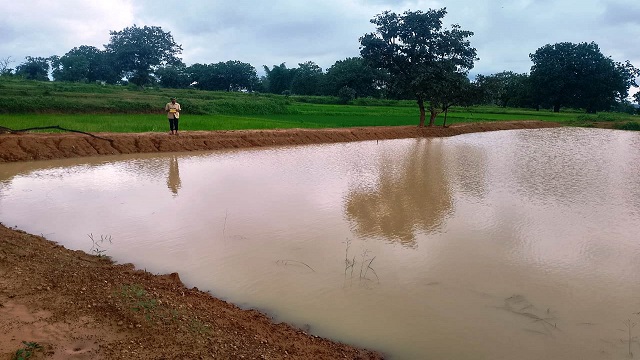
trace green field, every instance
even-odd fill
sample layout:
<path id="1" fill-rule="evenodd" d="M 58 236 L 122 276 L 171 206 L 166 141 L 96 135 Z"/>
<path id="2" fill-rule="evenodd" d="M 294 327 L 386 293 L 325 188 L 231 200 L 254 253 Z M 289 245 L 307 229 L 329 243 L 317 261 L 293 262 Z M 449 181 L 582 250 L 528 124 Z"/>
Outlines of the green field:
<path id="1" fill-rule="evenodd" d="M 332 128 L 341 127 L 418 125 L 419 111 L 414 101 L 403 101 L 372 99 L 357 99 L 351 104 L 339 104 L 339 99 L 331 97 L 291 96 L 202 91 L 189 89 L 138 89 L 134 87 L 52 82 L 41 82 L 0 78 L 0 101 L 2 101 L 0 126 L 12 129 L 52 126 L 90 132 L 137 132 L 168 131 L 168 126 L 163 108 L 171 96 L 176 96 L 182 107 L 180 130 L 227 130 L 250 129 L 305 128 Z M 559 113 L 554 113 L 548 110 L 533 110 L 480 106 L 476 107 L 453 107 L 447 115 L 447 123 L 513 120 L 542 120 L 577 126 L 593 126 L 594 122 L 607 122 L 615 126 L 638 122 L 638 116 L 616 113 L 600 113 L 596 115 L 588 115 L 578 111 L 567 110 Z M 437 117 L 436 125 L 441 125 L 444 118 L 443 113 Z"/>

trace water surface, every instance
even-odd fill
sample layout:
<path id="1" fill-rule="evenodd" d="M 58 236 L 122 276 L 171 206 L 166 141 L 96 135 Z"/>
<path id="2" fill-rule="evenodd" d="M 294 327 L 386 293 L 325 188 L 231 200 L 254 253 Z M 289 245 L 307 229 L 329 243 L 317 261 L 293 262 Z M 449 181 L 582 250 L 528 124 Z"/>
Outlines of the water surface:
<path id="1" fill-rule="evenodd" d="M 469 134 L 450 138 L 394 140 L 165 155 L 136 155 L 0 165 L 0 221 L 87 252 L 96 250 L 88 235 L 113 238 L 99 249 L 121 263 L 130 262 L 155 273 L 178 272 L 185 283 L 242 306 L 261 309 L 276 318 L 309 329 L 312 333 L 380 351 L 396 359 L 609 359 L 627 356 L 629 339 L 625 321 L 640 322 L 640 133 L 620 131 L 560 128 Z M 632 351 L 640 352 L 638 342 L 632 342 Z"/>

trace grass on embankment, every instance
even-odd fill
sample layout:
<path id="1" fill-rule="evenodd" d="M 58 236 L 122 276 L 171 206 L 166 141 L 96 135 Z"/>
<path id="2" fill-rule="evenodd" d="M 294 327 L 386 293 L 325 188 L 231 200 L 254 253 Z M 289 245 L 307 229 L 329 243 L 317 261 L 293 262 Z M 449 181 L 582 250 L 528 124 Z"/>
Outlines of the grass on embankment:
<path id="1" fill-rule="evenodd" d="M 16 129 L 36 127 L 55 126 L 89 132 L 140 132 L 167 131 L 168 125 L 163 108 L 171 96 L 176 96 L 183 109 L 180 124 L 181 130 L 223 130 L 297 128 L 329 128 L 344 127 L 418 125 L 419 111 L 414 101 L 400 101 L 376 99 L 357 99 L 348 105 L 338 104 L 338 99 L 333 97 L 305 96 L 285 96 L 269 94 L 252 94 L 202 91 L 191 89 L 139 89 L 123 86 L 30 81 L 0 78 L 0 100 L 4 104 L 0 109 L 0 126 Z M 537 120 L 557 122 L 565 125 L 590 126 L 596 121 L 614 124 L 637 123 L 639 117 L 625 114 L 605 113 L 591 115 L 569 110 L 557 114 L 547 110 L 530 110 L 482 106 L 469 108 L 453 107 L 447 115 L 447 124 L 466 122 L 516 120 Z M 442 125 L 444 114 L 440 114 L 436 120 L 436 125 Z"/>

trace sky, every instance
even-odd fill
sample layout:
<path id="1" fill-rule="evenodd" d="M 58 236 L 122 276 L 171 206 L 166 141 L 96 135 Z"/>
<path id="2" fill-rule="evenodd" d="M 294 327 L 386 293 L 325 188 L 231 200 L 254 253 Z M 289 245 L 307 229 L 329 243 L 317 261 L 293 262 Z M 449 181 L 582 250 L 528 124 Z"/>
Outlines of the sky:
<path id="1" fill-rule="evenodd" d="M 0 23 L 0 60 L 10 57 L 12 69 L 24 61 L 26 56 L 40 56 L 63 55 L 74 47 L 88 45 L 103 49 L 110 39 L 109 31 L 118 31 L 135 24 L 139 26 L 158 26 L 170 33 L 183 50 L 179 56 L 188 66 L 197 63 L 206 64 L 235 60 L 252 64 L 260 75 L 264 74 L 263 65 L 270 67 L 284 63 L 290 68 L 307 61 L 313 61 L 325 70 L 339 60 L 359 55 L 359 37 L 376 29 L 369 19 L 387 10 L 397 12 L 446 8 L 445 25 L 458 24 L 465 30 L 475 32 L 470 41 L 479 57 L 470 73 L 472 79 L 477 74 L 487 75 L 503 71 L 529 73 L 532 63 L 528 55 L 544 45 L 562 42 L 596 42 L 603 54 L 621 62 L 628 60 L 640 69 L 640 0 L 451 0 L 445 1 L 359 0 L 187 0 L 172 2 L 161 0 L 1 0 L 4 20 Z"/>

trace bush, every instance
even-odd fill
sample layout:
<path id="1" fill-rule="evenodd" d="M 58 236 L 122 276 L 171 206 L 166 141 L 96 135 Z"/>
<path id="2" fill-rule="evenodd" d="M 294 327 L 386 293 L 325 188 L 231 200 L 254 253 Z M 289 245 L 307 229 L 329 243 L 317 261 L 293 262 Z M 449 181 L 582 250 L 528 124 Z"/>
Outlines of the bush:
<path id="1" fill-rule="evenodd" d="M 338 92 L 338 97 L 340 101 L 340 103 L 345 104 L 346 104 L 355 99 L 356 95 L 356 90 L 346 86 L 343 86 Z"/>
<path id="2" fill-rule="evenodd" d="M 582 121 L 586 121 L 607 122 L 611 122 L 618 121 L 625 116 L 624 114 L 605 112 L 601 112 L 597 114 L 581 114 L 576 117 L 577 120 Z"/>
<path id="3" fill-rule="evenodd" d="M 353 100 L 353 105 L 364 106 L 402 106 L 398 100 L 381 99 L 369 97 L 365 97 L 363 98 L 358 98 Z M 410 106 L 415 106 L 415 103 L 411 103 Z"/>
<path id="4" fill-rule="evenodd" d="M 314 104 L 328 105 L 332 105 L 339 104 L 339 100 L 337 97 L 329 96 L 306 96 L 297 95 L 289 97 L 296 102 Z"/>
<path id="5" fill-rule="evenodd" d="M 286 114 L 290 113 L 288 106 L 289 102 L 285 99 L 279 98 L 248 97 L 236 98 L 229 98 L 218 100 L 208 102 L 205 106 L 206 113 L 211 114 L 236 115 L 261 115 L 282 114 Z"/>
<path id="6" fill-rule="evenodd" d="M 618 124 L 614 126 L 616 129 L 625 130 L 629 130 L 640 131 L 640 122 L 632 121 L 630 121 L 623 124 Z"/>

